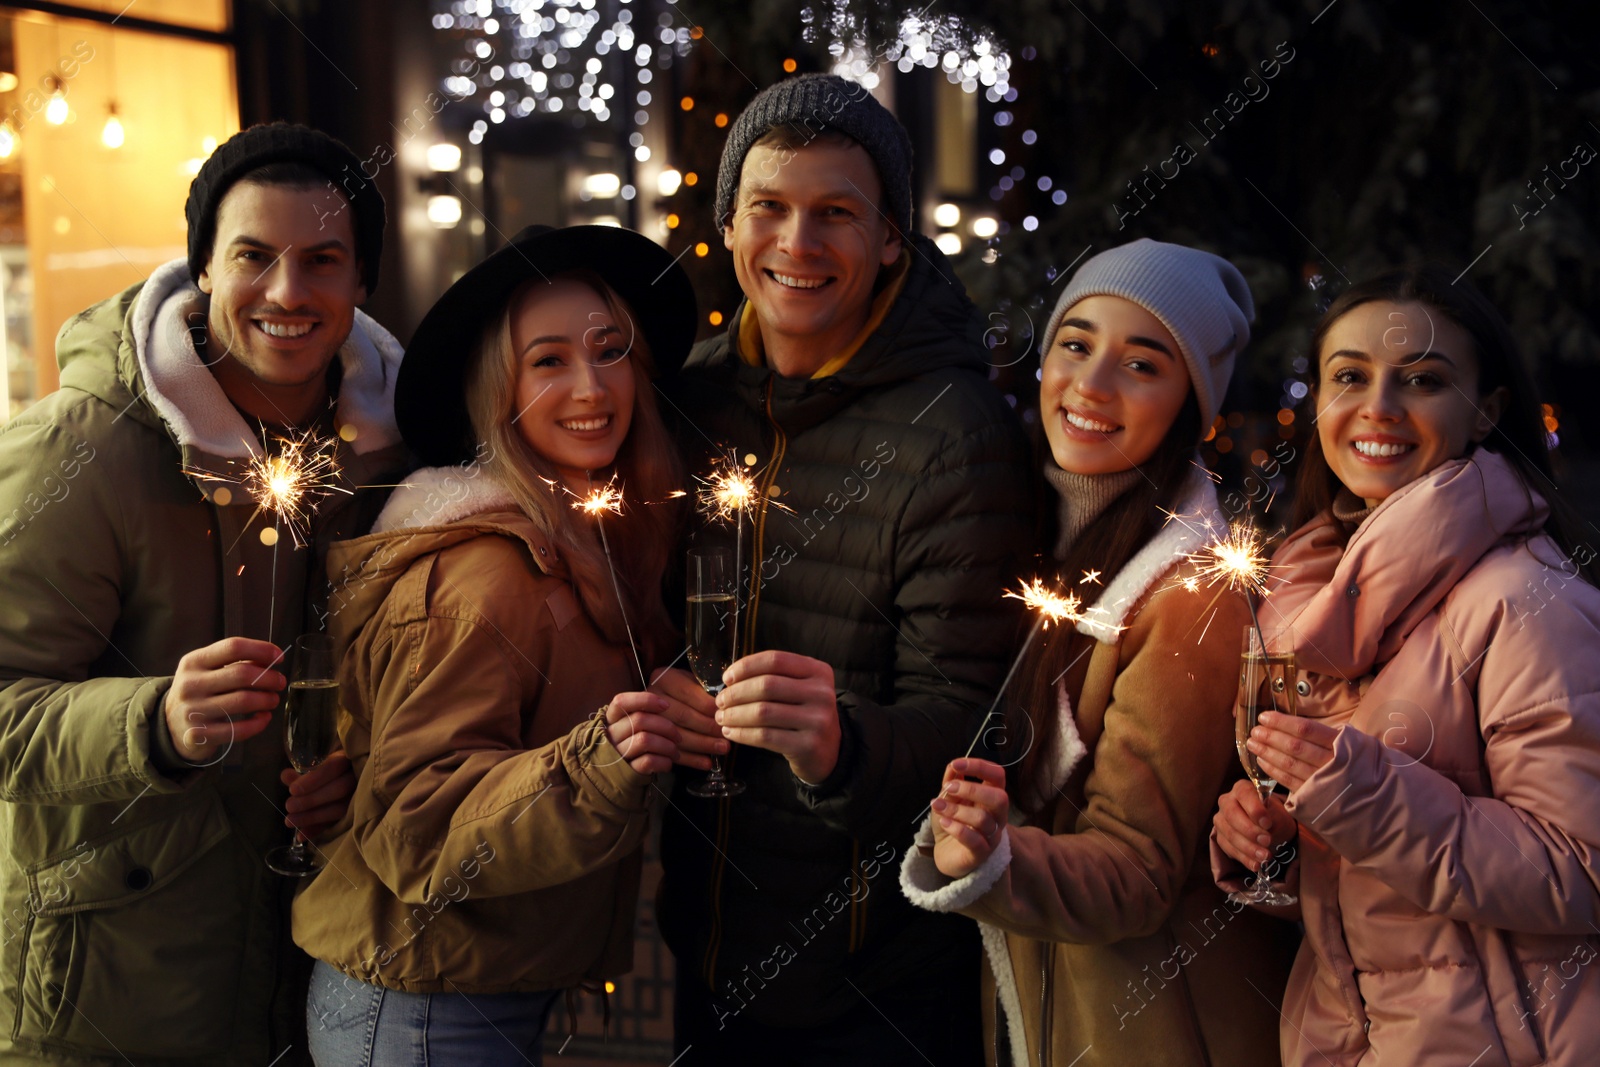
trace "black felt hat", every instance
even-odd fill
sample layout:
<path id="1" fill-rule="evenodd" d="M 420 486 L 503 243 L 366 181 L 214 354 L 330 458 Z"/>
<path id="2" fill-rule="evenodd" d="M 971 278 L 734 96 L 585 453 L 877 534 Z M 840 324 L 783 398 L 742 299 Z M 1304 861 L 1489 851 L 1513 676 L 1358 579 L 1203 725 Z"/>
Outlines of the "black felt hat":
<path id="1" fill-rule="evenodd" d="M 616 227 L 587 225 L 559 228 L 537 225 L 524 228 L 504 247 L 485 258 L 456 281 L 429 310 L 409 343 L 397 378 L 394 399 L 396 419 L 404 440 L 428 466 L 443 466 L 465 462 L 474 455 L 477 443 L 465 401 L 465 381 L 475 341 L 492 316 L 498 315 L 513 292 L 525 282 L 576 269 L 593 270 L 623 298 L 636 315 L 638 328 L 647 340 L 658 374 L 674 372 L 683 363 L 694 340 L 698 324 L 695 296 L 686 273 L 667 251 L 642 234 Z"/>

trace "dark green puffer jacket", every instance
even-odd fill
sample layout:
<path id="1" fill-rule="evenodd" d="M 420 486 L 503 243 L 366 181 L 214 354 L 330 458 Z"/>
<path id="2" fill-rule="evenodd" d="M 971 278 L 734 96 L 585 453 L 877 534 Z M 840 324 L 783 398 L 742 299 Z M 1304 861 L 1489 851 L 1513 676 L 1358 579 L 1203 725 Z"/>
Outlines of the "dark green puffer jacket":
<path id="1" fill-rule="evenodd" d="M 731 759 L 731 774 L 749 785 L 743 796 L 721 801 L 693 798 L 683 788 L 694 772 L 681 772 L 663 827 L 664 878 L 658 902 L 662 933 L 686 969 L 699 972 L 725 1014 L 777 1025 L 809 1026 L 861 1007 L 861 994 L 910 996 L 948 982 L 954 968 L 978 966 L 971 928 L 910 906 L 899 891 L 895 872 L 948 761 L 965 752 L 1016 648 L 1018 618 L 1000 594 L 1017 573 L 1030 546 L 1029 454 L 1015 413 L 989 383 L 979 318 L 945 259 L 925 237 L 916 239 L 904 288 L 876 330 L 839 374 L 823 379 L 786 379 L 742 362 L 730 347 L 746 305 L 735 312 L 727 335 L 700 344 L 666 393 L 691 469 L 703 471 L 714 454 L 754 455 L 762 488 L 775 486 L 784 511 L 770 502 L 747 523 L 745 550 L 754 587 L 745 617 L 746 651 L 782 648 L 834 666 L 842 730 L 838 768 L 816 788 L 799 782 L 779 755 L 740 746 Z"/>

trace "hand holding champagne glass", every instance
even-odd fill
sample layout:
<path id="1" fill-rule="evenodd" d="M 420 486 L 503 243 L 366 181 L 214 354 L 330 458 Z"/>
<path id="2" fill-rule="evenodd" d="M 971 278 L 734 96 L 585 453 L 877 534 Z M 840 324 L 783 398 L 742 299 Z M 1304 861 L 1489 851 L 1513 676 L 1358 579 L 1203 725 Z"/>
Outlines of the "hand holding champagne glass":
<path id="1" fill-rule="evenodd" d="M 289 652 L 291 662 L 287 695 L 284 707 L 284 741 L 286 756 L 295 770 L 304 773 L 321 764 L 338 745 L 339 685 L 337 680 L 331 639 L 326 634 L 307 634 L 297 639 Z M 266 857 L 267 866 L 277 873 L 292 877 L 308 877 L 319 869 L 303 835 L 297 830 L 293 844 L 273 849 Z"/>
<path id="2" fill-rule="evenodd" d="M 714 696 L 724 688 L 723 673 L 737 659 L 736 606 L 738 579 L 729 553 L 722 548 L 690 549 L 688 560 L 686 618 L 687 656 L 692 673 L 706 691 Z M 745 784 L 725 778 L 721 757 L 713 755 L 711 769 L 704 780 L 687 786 L 690 795 L 715 798 L 736 796 L 744 791 Z"/>
<path id="3" fill-rule="evenodd" d="M 1262 712 L 1272 711 L 1291 716 L 1296 714 L 1295 659 L 1293 653 L 1270 653 L 1266 651 L 1260 631 L 1251 625 L 1244 630 L 1240 682 L 1235 711 L 1236 749 L 1246 773 L 1264 804 L 1278 784 L 1246 746 Z M 1273 885 L 1267 869 L 1274 861 L 1270 859 L 1262 866 L 1249 890 L 1228 894 L 1235 903 L 1273 905 L 1296 904 L 1297 897 Z"/>

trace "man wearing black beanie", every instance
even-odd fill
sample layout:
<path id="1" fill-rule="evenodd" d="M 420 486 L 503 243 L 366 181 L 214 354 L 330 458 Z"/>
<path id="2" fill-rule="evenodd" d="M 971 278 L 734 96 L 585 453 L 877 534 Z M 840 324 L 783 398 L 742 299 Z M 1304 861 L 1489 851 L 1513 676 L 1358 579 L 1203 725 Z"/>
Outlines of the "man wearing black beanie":
<path id="1" fill-rule="evenodd" d="M 0 429 L 0 766 L 6 769 L 0 797 L 0 914 L 6 964 L 0 971 L 0 1059 L 9 1064 L 305 1064 L 305 959 L 289 940 L 288 909 L 295 882 L 268 870 L 262 855 L 291 838 L 286 822 L 313 833 L 342 817 L 353 782 L 340 755 L 301 776 L 286 766 L 278 705 L 286 684 L 283 654 L 298 633 L 319 630 L 326 585 L 320 561 L 330 541 L 363 533 L 383 501 L 374 489 L 409 469 L 391 409 L 400 345 L 357 307 L 376 284 L 384 222 L 383 199 L 346 146 L 307 127 L 278 123 L 244 130 L 214 151 L 189 188 L 188 255 L 67 322 L 56 342 L 62 386 Z M 291 529 L 252 497 L 247 468 L 306 434 L 334 452 L 340 490 L 312 502 L 305 528 Z"/>
<path id="2" fill-rule="evenodd" d="M 684 671 L 668 671 L 660 681 L 692 751 L 731 740 L 728 775 L 746 785 L 742 795 L 714 801 L 694 795 L 699 776 L 684 771 L 664 820 L 658 922 L 677 959 L 676 1039 L 682 1065 L 980 1064 L 979 948 L 973 928 L 912 908 L 899 892 L 896 871 L 948 760 L 965 751 L 1003 675 L 1016 637 L 1016 618 L 1000 596 L 1027 548 L 1028 455 L 1016 416 L 987 381 L 981 321 L 942 253 L 912 228 L 911 145 L 902 125 L 862 87 L 831 75 L 804 75 L 764 89 L 732 125 L 718 176 L 717 219 L 745 296 L 723 335 L 696 346 L 672 395 L 685 420 L 678 441 L 701 464 L 732 451 L 756 479 L 738 659 L 714 702 Z"/>

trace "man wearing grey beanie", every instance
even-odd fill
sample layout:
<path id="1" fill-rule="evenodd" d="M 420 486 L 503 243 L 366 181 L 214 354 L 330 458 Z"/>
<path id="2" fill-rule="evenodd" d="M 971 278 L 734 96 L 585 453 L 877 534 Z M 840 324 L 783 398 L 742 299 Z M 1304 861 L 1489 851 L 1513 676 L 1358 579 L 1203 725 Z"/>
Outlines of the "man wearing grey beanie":
<path id="1" fill-rule="evenodd" d="M 698 799 L 683 772 L 664 823 L 659 922 L 678 963 L 676 1038 L 683 1065 L 979 1063 L 978 946 L 970 928 L 908 906 L 893 875 L 925 800 L 937 790 L 945 762 L 967 749 L 1013 652 L 1017 619 L 1000 595 L 1028 551 L 1028 452 L 1015 414 L 988 383 L 981 321 L 941 252 L 912 229 L 911 147 L 904 127 L 862 87 L 831 75 L 804 75 L 762 91 L 733 123 L 718 175 L 717 218 L 745 296 L 724 335 L 698 345 L 669 395 L 685 419 L 678 440 L 699 465 L 731 452 L 746 463 L 758 486 L 738 659 L 714 702 L 686 672 L 668 671 L 659 682 L 681 727 L 732 743 L 727 774 L 747 787 L 734 799 Z"/>

